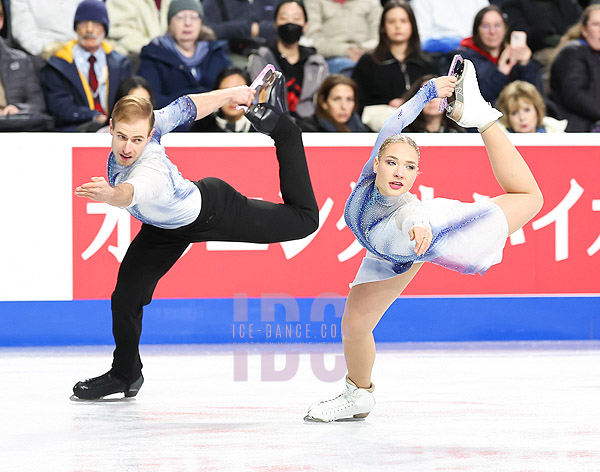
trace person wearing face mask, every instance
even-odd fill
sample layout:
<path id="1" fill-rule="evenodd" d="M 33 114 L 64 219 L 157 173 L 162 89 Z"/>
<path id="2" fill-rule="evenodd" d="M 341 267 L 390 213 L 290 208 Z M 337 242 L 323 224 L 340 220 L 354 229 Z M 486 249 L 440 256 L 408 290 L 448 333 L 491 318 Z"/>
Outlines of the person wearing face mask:
<path id="1" fill-rule="evenodd" d="M 131 68 L 129 59 L 117 53 L 108 42 L 104 40 L 109 30 L 109 21 L 105 3 L 97 0 L 83 0 L 78 6 L 74 16 L 74 26 L 78 39 L 66 43 L 48 62 L 41 72 L 41 82 L 48 110 L 55 119 L 57 131 L 88 131 L 95 132 L 106 124 L 108 112 L 114 104 L 118 85 L 124 79 L 131 76 Z"/>
<path id="2" fill-rule="evenodd" d="M 248 65 L 249 74 L 253 80 L 267 64 L 273 64 L 275 68 L 283 73 L 286 82 L 288 107 L 293 117 L 306 118 L 314 114 L 316 109 L 314 101 L 314 96 L 323 81 L 329 74 L 329 69 L 325 59 L 312 48 L 301 46 L 299 42 L 307 23 L 307 15 L 303 2 L 299 0 L 291 0 L 280 3 L 275 11 L 275 27 L 278 37 L 277 41 L 269 47 L 265 46 L 259 47 L 256 52 L 250 55 Z"/>

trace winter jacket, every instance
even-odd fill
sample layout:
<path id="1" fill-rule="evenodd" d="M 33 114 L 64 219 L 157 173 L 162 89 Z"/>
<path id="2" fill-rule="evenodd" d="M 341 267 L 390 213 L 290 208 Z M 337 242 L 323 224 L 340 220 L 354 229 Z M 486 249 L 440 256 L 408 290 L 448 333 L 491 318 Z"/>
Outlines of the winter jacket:
<path id="1" fill-rule="evenodd" d="M 382 64 L 377 64 L 370 54 L 364 54 L 357 63 L 352 76 L 359 88 L 359 113 L 361 113 L 365 106 L 387 104 L 393 99 L 402 97 L 410 87 L 412 83 L 424 75 L 437 73 L 435 66 L 424 58 L 415 54 L 409 55 L 403 63 L 399 61 L 388 52 Z"/>
<path id="2" fill-rule="evenodd" d="M 301 51 L 308 56 L 305 61 L 304 68 L 304 75 L 301 94 L 296 108 L 296 112 L 298 116 L 303 118 L 308 117 L 315 113 L 316 109 L 314 101 L 315 95 L 324 79 L 329 76 L 329 68 L 324 58 L 311 48 L 303 48 L 301 45 Z M 254 53 L 249 56 L 248 71 L 253 80 L 258 75 L 267 64 L 271 64 L 278 70 L 282 70 L 272 49 L 262 46 Z"/>
<path id="3" fill-rule="evenodd" d="M 78 41 L 74 40 L 67 43 L 56 55 L 52 56 L 41 72 L 41 84 L 45 95 L 48 112 L 55 117 L 57 130 L 68 131 L 75 131 L 78 125 L 90 121 L 99 114 L 94 108 L 94 100 L 86 78 L 82 77 L 74 63 L 73 48 Z M 119 83 L 124 79 L 131 76 L 131 67 L 129 59 L 115 52 L 109 43 L 103 42 L 102 47 L 106 55 L 108 70 L 108 109 L 112 108 Z"/>
<path id="4" fill-rule="evenodd" d="M 106 6 L 110 22 L 109 38 L 115 43 L 115 48 L 123 54 L 132 53 L 139 54 L 142 48 L 154 38 L 167 32 L 167 13 L 171 0 L 161 0 L 160 12 L 157 8 L 155 0 L 106 0 Z"/>
<path id="5" fill-rule="evenodd" d="M 332 122 L 326 118 L 319 117 L 315 114 L 307 118 L 297 120 L 297 124 L 301 128 L 303 132 L 338 132 L 333 122 Z M 355 111 L 351 116 L 347 124 L 350 129 L 349 132 L 370 132 L 371 130 L 366 127 L 361 121 L 360 118 Z"/>
<path id="6" fill-rule="evenodd" d="M 208 41 L 208 52 L 199 65 L 200 79 L 199 81 L 193 76 L 189 68 L 185 66 L 178 54 L 162 45 L 159 40 L 161 38 L 156 38 L 141 50 L 141 60 L 138 73 L 148 81 L 153 90 L 156 102 L 156 108 L 163 108 L 182 95 L 205 92 L 213 90 L 214 84 L 219 73 L 225 68 L 231 66 L 231 62 L 228 56 L 226 43 L 222 41 Z"/>
<path id="7" fill-rule="evenodd" d="M 464 38 L 456 52 L 461 55 L 464 59 L 469 59 L 475 67 L 478 81 L 481 93 L 484 99 L 494 105 L 502 89 L 510 82 L 517 80 L 523 80 L 535 85 L 537 81 L 537 75 L 540 69 L 540 64 L 532 59 L 528 64 L 524 66 L 519 64 L 515 65 L 508 76 L 499 71 L 496 64 L 490 55 L 478 49 L 474 44 L 471 38 Z"/>
<path id="8" fill-rule="evenodd" d="M 568 120 L 567 132 L 587 132 L 591 130 L 593 124 L 600 119 L 600 52 L 592 50 L 584 40 L 576 40 L 568 43 L 558 54 L 551 67 L 549 98 L 556 104 L 558 118 Z"/>
<path id="9" fill-rule="evenodd" d="M 527 44 L 533 52 L 544 48 L 557 46 L 561 36 L 574 24 L 579 20 L 582 10 L 577 0 L 505 0 L 502 4 L 501 9 L 507 16 L 509 31 L 523 31 L 527 33 Z"/>
<path id="10" fill-rule="evenodd" d="M 251 25 L 255 22 L 259 23 L 260 37 L 269 40 L 275 40 L 277 37 L 274 27 L 274 10 L 281 0 L 204 0 L 203 4 L 205 15 L 204 20 L 206 24 L 214 30 L 217 38 L 226 40 L 251 38 Z M 220 4 L 223 4 L 227 17 L 224 17 Z"/>
<path id="11" fill-rule="evenodd" d="M 325 57 L 347 56 L 348 47 L 355 45 L 366 51 L 376 48 L 379 37 L 379 26 L 382 10 L 380 0 L 348 0 L 342 3 L 331 0 L 306 0 L 305 3 L 309 20 L 305 36 L 313 40 L 318 53 Z"/>
<path id="12" fill-rule="evenodd" d="M 42 113 L 44 110 L 44 97 L 40 87 L 38 78 L 34 71 L 32 62 L 28 55 L 22 51 L 15 49 L 9 47 L 4 39 L 0 39 L 0 80 L 5 92 L 7 104 L 11 104 L 15 106 L 23 113 Z"/>

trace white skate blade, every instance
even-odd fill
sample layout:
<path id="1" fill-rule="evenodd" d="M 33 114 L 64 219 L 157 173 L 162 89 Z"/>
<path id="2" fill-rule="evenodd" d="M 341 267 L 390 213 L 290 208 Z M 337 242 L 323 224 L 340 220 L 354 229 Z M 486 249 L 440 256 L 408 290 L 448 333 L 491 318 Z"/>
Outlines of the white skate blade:
<path id="1" fill-rule="evenodd" d="M 321 424 L 332 423 L 355 422 L 359 422 L 363 421 L 367 418 L 365 417 L 354 417 L 342 418 L 328 422 L 320 419 L 315 418 L 309 415 L 304 416 L 304 421 L 308 423 L 316 423 Z"/>
<path id="2" fill-rule="evenodd" d="M 134 401 L 137 399 L 134 397 L 125 397 L 123 393 L 118 393 L 109 395 L 96 399 L 83 399 L 79 398 L 74 395 L 70 395 L 69 399 L 74 402 L 91 403 L 102 403 L 125 402 Z"/>
<path id="3" fill-rule="evenodd" d="M 255 79 L 250 86 L 251 89 L 256 90 L 256 94 L 255 97 L 257 97 L 262 89 L 266 86 L 270 85 L 274 77 L 276 70 L 274 66 L 270 64 L 267 64 Z M 240 105 L 235 108 L 238 109 L 243 109 L 246 113 L 248 110 L 248 106 Z"/>

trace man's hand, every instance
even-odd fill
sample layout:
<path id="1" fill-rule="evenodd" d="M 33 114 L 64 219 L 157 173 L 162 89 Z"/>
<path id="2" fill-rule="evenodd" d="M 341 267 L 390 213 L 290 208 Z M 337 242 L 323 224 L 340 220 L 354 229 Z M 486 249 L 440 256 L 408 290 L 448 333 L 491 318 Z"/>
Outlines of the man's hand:
<path id="1" fill-rule="evenodd" d="M 133 196 L 133 185 L 126 183 L 111 187 L 103 177 L 92 177 L 91 182 L 85 183 L 75 189 L 75 196 L 89 198 L 95 201 L 104 202 L 114 206 L 125 207 L 131 204 Z"/>
<path id="2" fill-rule="evenodd" d="M 229 93 L 228 97 L 229 101 L 228 104 L 238 106 L 244 106 L 248 107 L 252 104 L 256 91 L 247 86 L 239 86 L 226 89 Z"/>

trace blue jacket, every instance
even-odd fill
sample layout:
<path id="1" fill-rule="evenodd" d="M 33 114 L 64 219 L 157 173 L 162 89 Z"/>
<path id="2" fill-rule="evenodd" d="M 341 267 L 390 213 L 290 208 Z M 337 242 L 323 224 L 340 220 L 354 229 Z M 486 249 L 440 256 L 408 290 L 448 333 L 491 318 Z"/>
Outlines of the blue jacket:
<path id="1" fill-rule="evenodd" d="M 222 41 L 208 41 L 208 53 L 200 64 L 200 81 L 198 82 L 177 54 L 159 43 L 158 38 L 156 38 L 141 50 L 141 60 L 138 73 L 148 81 L 153 90 L 156 102 L 156 108 L 163 108 L 182 95 L 206 92 L 213 90 L 217 75 L 225 68 L 232 65 L 227 53 L 226 43 Z"/>
<path id="2" fill-rule="evenodd" d="M 73 58 L 73 48 L 78 41 L 74 40 L 69 42 L 50 59 L 45 67 L 41 71 L 41 83 L 45 97 L 48 111 L 55 117 L 57 130 L 64 131 L 75 131 L 78 125 L 92 120 L 99 112 L 95 111 L 93 98 L 87 82 L 82 82 L 81 78 Z M 131 75 L 131 67 L 129 59 L 112 50 L 112 46 L 103 42 L 102 46 L 106 54 L 108 70 L 108 101 L 109 109 L 113 107 L 116 92 L 120 82 Z"/>

